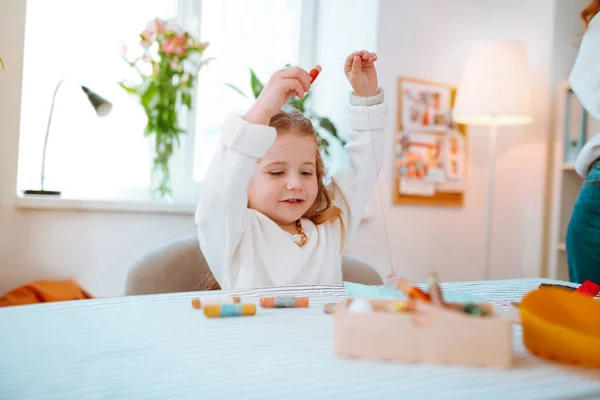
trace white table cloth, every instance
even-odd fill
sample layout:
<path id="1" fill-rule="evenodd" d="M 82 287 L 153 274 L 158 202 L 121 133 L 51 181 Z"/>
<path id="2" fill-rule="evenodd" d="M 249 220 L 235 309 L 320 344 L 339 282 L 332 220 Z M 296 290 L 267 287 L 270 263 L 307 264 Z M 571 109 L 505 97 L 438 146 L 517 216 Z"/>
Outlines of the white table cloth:
<path id="1" fill-rule="evenodd" d="M 67 399 L 428 399 L 576 399 L 600 398 L 600 371 L 582 369 L 549 363 L 531 356 L 523 347 L 520 327 L 515 327 L 515 349 L 519 366 L 507 371 L 493 369 L 438 365 L 410 364 L 339 358 L 332 351 L 332 316 L 323 313 L 323 304 L 338 301 L 346 295 L 344 288 L 335 286 L 297 286 L 210 293 L 240 295 L 244 302 L 257 302 L 261 295 L 300 295 L 310 297 L 311 305 L 308 309 L 257 309 L 257 316 L 206 320 L 201 310 L 191 308 L 191 299 L 202 294 L 197 292 L 64 302 L 2 308 L 0 312 L 2 335 L 0 342 L 0 399 L 20 400 Z M 516 280 L 455 283 L 442 284 L 445 289 L 474 295 L 486 300 L 518 301 L 528 291 L 549 280 L 527 279 Z"/>

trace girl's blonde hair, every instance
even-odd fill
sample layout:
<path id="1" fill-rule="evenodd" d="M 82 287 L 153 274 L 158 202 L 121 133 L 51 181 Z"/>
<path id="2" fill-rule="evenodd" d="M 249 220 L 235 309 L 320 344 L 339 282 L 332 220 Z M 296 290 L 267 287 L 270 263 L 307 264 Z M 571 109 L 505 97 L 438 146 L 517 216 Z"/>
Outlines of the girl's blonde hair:
<path id="1" fill-rule="evenodd" d="M 584 8 L 580 15 L 586 26 L 586 30 L 589 26 L 589 24 L 594 17 L 595 16 L 600 12 L 600 0 L 591 0 L 586 8 Z"/>
<path id="2" fill-rule="evenodd" d="M 320 151 L 316 150 L 316 175 L 318 187 L 317 195 L 313 205 L 302 217 L 311 220 L 316 226 L 324 223 L 338 219 L 341 227 L 341 240 L 340 249 L 342 249 L 344 244 L 346 232 L 344 224 L 341 216 L 341 209 L 332 204 L 332 196 L 325 184 L 326 170 Z M 315 129 L 310 120 L 297 110 L 293 108 L 286 108 L 271 118 L 269 125 L 276 129 L 278 135 L 283 134 L 293 134 L 301 136 L 314 138 L 315 144 L 317 144 L 317 137 Z M 208 268 L 205 278 L 201 281 L 197 287 L 198 290 L 221 290 L 220 286 Z"/>

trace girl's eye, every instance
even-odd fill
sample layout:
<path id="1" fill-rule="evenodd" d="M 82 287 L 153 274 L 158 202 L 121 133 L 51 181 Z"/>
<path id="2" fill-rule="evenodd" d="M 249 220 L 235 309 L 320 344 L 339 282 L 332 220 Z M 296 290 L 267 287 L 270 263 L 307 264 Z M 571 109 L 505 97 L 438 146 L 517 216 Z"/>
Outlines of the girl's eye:
<path id="1" fill-rule="evenodd" d="M 280 176 L 284 174 L 284 172 L 282 171 L 270 171 L 269 174 L 273 176 Z"/>
<path id="2" fill-rule="evenodd" d="M 301 174 L 304 176 L 312 176 L 313 174 L 313 172 L 311 171 L 303 171 Z"/>

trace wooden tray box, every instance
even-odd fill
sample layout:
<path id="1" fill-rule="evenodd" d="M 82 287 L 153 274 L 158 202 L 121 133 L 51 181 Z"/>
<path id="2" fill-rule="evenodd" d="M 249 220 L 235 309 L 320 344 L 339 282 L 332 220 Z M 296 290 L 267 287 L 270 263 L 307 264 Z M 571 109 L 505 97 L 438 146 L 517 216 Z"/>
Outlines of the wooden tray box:
<path id="1" fill-rule="evenodd" d="M 512 334 L 512 321 L 494 315 L 493 307 L 488 303 L 478 304 L 493 315 L 482 317 L 420 304 L 417 312 L 394 313 L 376 312 L 353 313 L 347 310 L 353 299 L 348 299 L 339 305 L 334 314 L 334 351 L 339 357 L 364 358 L 442 364 L 458 364 L 468 366 L 479 366 L 509 368 L 514 365 Z M 383 308 L 387 301 L 371 300 L 371 306 L 376 310 Z"/>

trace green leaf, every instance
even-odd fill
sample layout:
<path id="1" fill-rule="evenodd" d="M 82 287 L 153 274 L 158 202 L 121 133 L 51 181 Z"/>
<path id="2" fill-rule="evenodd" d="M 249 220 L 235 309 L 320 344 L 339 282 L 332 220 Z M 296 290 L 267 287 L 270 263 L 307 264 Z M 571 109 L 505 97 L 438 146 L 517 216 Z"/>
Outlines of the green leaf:
<path id="1" fill-rule="evenodd" d="M 192 105 L 192 97 L 190 93 L 184 91 L 184 92 L 181 93 L 181 101 L 183 105 L 184 105 L 189 109 L 191 109 Z"/>
<path id="2" fill-rule="evenodd" d="M 241 95 L 245 98 L 247 98 L 249 97 L 238 88 L 232 84 L 226 83 L 226 86 L 230 87 L 232 89 Z"/>
<path id="3" fill-rule="evenodd" d="M 329 156 L 329 148 L 330 144 L 329 144 L 328 140 L 323 137 L 319 135 L 318 146 L 323 153 L 328 156 Z"/>
<path id="4" fill-rule="evenodd" d="M 255 99 L 257 99 L 262 91 L 264 87 L 264 86 L 257 76 L 252 68 L 250 68 L 251 77 L 250 81 L 252 92 L 254 96 Z"/>
<path id="5" fill-rule="evenodd" d="M 146 126 L 144 130 L 144 136 L 148 136 L 154 133 L 155 129 L 153 123 L 149 121 Z"/>
<path id="6" fill-rule="evenodd" d="M 287 104 L 291 106 L 297 110 L 303 113 L 301 101 L 296 97 L 290 97 L 286 102 Z"/>
<path id="7" fill-rule="evenodd" d="M 122 81 L 117 84 L 127 92 L 134 95 L 139 96 L 139 94 L 137 89 L 138 88 L 125 85 Z"/>
<path id="8" fill-rule="evenodd" d="M 301 100 L 303 107 L 304 109 L 304 104 L 310 97 L 312 92 L 308 91 L 309 92 L 306 92 L 304 96 Z"/>
<path id="9" fill-rule="evenodd" d="M 333 123 L 329 118 L 325 117 L 319 117 L 319 126 L 326 130 L 328 132 L 335 138 L 343 145 L 345 145 L 346 141 L 339 136 L 337 130 L 337 129 Z"/>
<path id="10" fill-rule="evenodd" d="M 158 88 L 155 84 L 151 83 L 147 88 L 145 92 L 142 94 L 141 99 L 141 103 L 146 107 L 151 108 L 153 107 L 156 100 L 155 98 L 157 94 L 159 94 Z"/>

